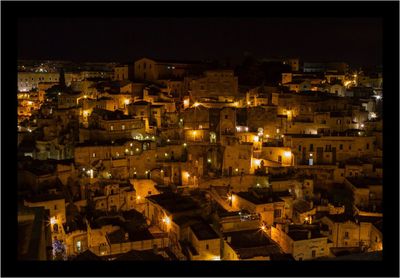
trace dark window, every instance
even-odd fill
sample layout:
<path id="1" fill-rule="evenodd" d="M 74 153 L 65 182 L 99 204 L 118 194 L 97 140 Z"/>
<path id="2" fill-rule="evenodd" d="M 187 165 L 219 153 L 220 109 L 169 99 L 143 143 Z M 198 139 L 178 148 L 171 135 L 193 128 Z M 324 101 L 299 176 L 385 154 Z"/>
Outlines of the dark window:
<path id="1" fill-rule="evenodd" d="M 350 171 L 349 176 L 352 176 L 352 172 L 351 173 Z"/>
<path id="2" fill-rule="evenodd" d="M 298 148 L 299 151 L 301 151 L 301 145 L 299 145 Z"/>
<path id="3" fill-rule="evenodd" d="M 143 66 L 144 69 L 146 69 L 146 63 L 144 63 Z"/>
<path id="4" fill-rule="evenodd" d="M 339 147 L 340 150 L 343 150 L 343 144 L 340 144 Z"/>
<path id="5" fill-rule="evenodd" d="M 349 236 L 349 232 L 346 231 L 345 234 L 345 238 L 348 238 Z"/>
<path id="6" fill-rule="evenodd" d="M 310 144 L 310 152 L 314 151 L 313 150 L 313 144 Z"/>
<path id="7" fill-rule="evenodd" d="M 312 250 L 312 257 L 315 258 L 316 256 L 316 251 L 314 250 Z"/>
<path id="8" fill-rule="evenodd" d="M 369 143 L 366 144 L 366 148 L 368 151 L 369 147 Z"/>
<path id="9" fill-rule="evenodd" d="M 275 209 L 274 212 L 274 218 L 280 218 L 281 216 L 281 210 L 279 209 Z"/>
<path id="10" fill-rule="evenodd" d="M 206 244 L 206 249 L 209 250 L 209 246 L 210 245 Z"/>
<path id="11" fill-rule="evenodd" d="M 225 119 L 228 119 L 228 115 L 225 115 Z"/>
<path id="12" fill-rule="evenodd" d="M 351 150 L 351 143 L 349 146 L 349 150 Z"/>

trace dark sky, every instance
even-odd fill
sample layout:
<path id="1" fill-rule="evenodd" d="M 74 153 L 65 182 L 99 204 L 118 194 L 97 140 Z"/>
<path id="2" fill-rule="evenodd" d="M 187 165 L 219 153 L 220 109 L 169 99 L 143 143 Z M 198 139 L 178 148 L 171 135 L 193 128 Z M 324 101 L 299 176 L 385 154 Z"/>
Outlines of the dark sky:
<path id="1" fill-rule="evenodd" d="M 380 18 L 297 18 L 232 19 L 222 18 L 115 18 L 74 18 L 32 18 L 20 20 L 18 26 L 18 53 L 20 59 L 54 59 L 84 61 L 110 61 L 127 62 L 143 56 L 171 59 L 182 59 L 195 60 L 216 58 L 222 60 L 229 58 L 234 62 L 242 61 L 244 52 L 249 52 L 258 57 L 295 56 L 308 60 L 346 61 L 352 64 L 380 65 L 382 58 L 382 23 Z"/>

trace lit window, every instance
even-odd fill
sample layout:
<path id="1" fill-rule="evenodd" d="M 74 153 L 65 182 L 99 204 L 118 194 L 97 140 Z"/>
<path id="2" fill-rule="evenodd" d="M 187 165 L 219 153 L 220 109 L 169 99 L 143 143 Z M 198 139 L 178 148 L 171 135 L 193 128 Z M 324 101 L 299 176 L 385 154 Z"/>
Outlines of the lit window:
<path id="1" fill-rule="evenodd" d="M 122 130 L 125 130 L 125 125 L 122 125 L 121 129 L 122 127 Z"/>
<path id="2" fill-rule="evenodd" d="M 114 129 L 113 125 L 111 125 L 110 128 L 111 131 L 115 130 Z"/>
<path id="3" fill-rule="evenodd" d="M 95 153 L 92 153 L 92 156 L 93 158 L 97 156 L 96 155 Z"/>

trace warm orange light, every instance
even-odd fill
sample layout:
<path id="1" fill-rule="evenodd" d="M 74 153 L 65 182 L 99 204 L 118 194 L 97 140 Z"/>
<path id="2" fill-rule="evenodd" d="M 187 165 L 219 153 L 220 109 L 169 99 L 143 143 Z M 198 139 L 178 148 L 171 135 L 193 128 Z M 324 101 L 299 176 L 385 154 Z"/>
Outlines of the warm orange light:
<path id="1" fill-rule="evenodd" d="M 52 225 L 56 224 L 57 222 L 58 221 L 54 218 L 56 217 L 51 217 L 50 222 Z"/>
<path id="2" fill-rule="evenodd" d="M 170 218 L 166 216 L 167 217 L 164 217 L 162 221 L 167 224 L 170 224 Z"/>
<path id="3" fill-rule="evenodd" d="M 285 151 L 284 154 L 285 157 L 290 157 L 291 156 L 291 152 L 289 151 Z"/>

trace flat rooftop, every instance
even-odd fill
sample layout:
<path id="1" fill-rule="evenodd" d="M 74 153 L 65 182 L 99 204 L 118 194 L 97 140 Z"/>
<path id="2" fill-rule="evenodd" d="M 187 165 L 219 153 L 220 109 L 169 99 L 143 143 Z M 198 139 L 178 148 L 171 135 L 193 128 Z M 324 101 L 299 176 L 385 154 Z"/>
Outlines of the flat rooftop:
<path id="1" fill-rule="evenodd" d="M 132 231 L 128 231 L 122 228 L 120 229 L 115 231 L 111 233 L 107 234 L 108 239 L 111 245 L 112 244 L 117 244 L 129 242 L 148 240 L 154 239 L 154 236 L 150 233 L 148 229 L 139 229 Z M 127 238 L 126 234 L 128 234 Z"/>
<path id="2" fill-rule="evenodd" d="M 280 254 L 282 253 L 278 245 L 268 238 L 266 234 L 259 229 L 250 229 L 252 230 L 247 230 L 231 232 L 224 233 L 224 236 L 229 245 L 235 250 L 241 259 L 248 259 L 261 256 L 265 257 Z"/>
<path id="3" fill-rule="evenodd" d="M 198 223 L 190 225 L 190 227 L 198 239 L 201 240 L 217 239 L 220 237 L 219 236 L 209 224 L 204 222 L 199 222 L 201 223 Z"/>
<path id="4" fill-rule="evenodd" d="M 176 213 L 185 211 L 196 210 L 200 208 L 198 204 L 191 198 L 186 196 L 182 196 L 178 194 L 172 193 L 162 193 L 164 194 L 160 194 L 146 197 L 150 201 L 159 205 L 169 212 L 172 213 Z"/>
<path id="5" fill-rule="evenodd" d="M 348 177 L 347 180 L 353 185 L 358 188 L 368 188 L 368 186 L 378 186 L 378 185 L 382 186 L 382 182 L 383 183 L 381 178 L 377 178 L 353 177 Z"/>
<path id="6" fill-rule="evenodd" d="M 292 240 L 297 241 L 303 240 L 307 240 L 309 232 L 311 232 L 311 238 L 309 239 L 324 238 L 328 238 L 327 237 L 321 234 L 320 231 L 319 226 L 313 225 L 289 225 L 289 230 L 288 235 Z"/>
<path id="7" fill-rule="evenodd" d="M 235 194 L 242 198 L 255 204 L 264 204 L 278 202 L 283 202 L 283 201 L 280 197 L 275 194 L 270 193 L 269 195 L 268 193 L 262 194 L 258 194 L 256 195 L 252 192 L 246 191 L 248 192 L 239 192 Z"/>

